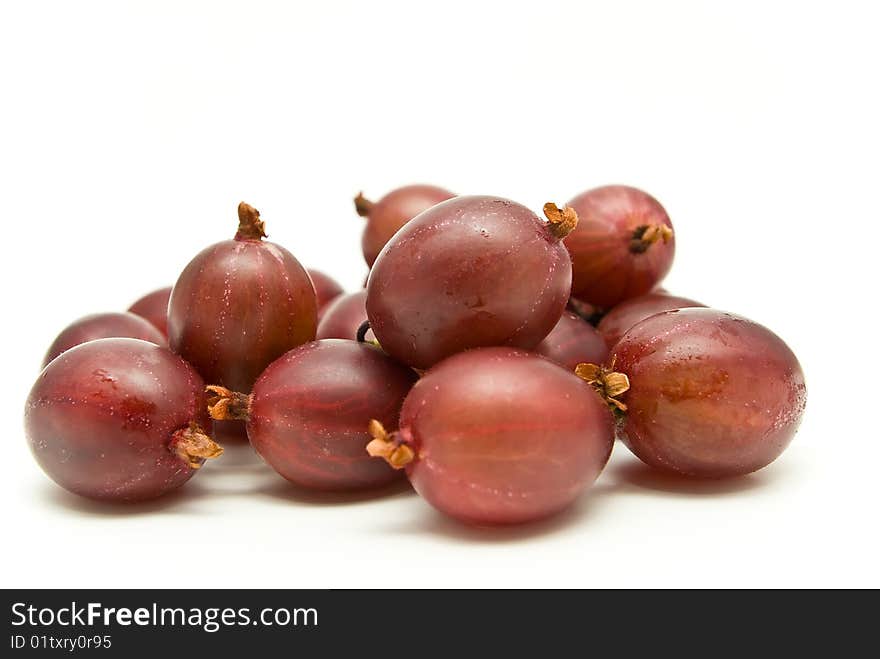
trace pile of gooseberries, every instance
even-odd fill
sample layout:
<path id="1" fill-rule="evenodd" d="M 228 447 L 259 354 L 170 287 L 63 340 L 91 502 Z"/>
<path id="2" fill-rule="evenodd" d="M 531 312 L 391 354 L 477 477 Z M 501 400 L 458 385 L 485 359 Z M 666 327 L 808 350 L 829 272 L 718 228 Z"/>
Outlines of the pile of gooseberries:
<path id="1" fill-rule="evenodd" d="M 347 293 L 331 276 L 303 266 L 291 252 L 268 239 L 259 211 L 240 203 L 235 237 L 203 248 L 182 270 L 175 284 L 140 297 L 127 311 L 85 315 L 64 329 L 51 344 L 25 407 L 25 428 L 32 454 L 49 477 L 71 493 L 106 501 L 138 501 L 160 496 L 183 485 L 207 460 L 221 456 L 223 443 L 244 438 L 272 470 L 297 487 L 319 490 L 366 490 L 406 479 L 428 503 L 453 518 L 476 525 L 516 524 L 542 519 L 571 505 L 599 477 L 618 438 L 644 463 L 682 478 L 715 479 L 743 476 L 769 465 L 785 450 L 797 431 L 807 402 L 803 373 L 795 355 L 780 338 L 757 322 L 670 293 L 659 286 L 673 263 L 676 236 L 668 214 L 655 198 L 631 186 L 604 186 L 577 195 L 561 208 L 547 202 L 540 216 L 520 203 L 493 196 L 459 196 L 431 185 L 401 187 L 373 203 L 358 193 L 354 210 L 365 219 L 362 246 L 369 273 L 363 289 Z"/>

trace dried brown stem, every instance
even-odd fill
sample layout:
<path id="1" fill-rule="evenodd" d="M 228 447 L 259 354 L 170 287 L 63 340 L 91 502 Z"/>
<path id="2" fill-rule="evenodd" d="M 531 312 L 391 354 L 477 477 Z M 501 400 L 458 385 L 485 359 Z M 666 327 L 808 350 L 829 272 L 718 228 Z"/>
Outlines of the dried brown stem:
<path id="1" fill-rule="evenodd" d="M 369 332 L 371 328 L 369 320 L 365 320 L 358 328 L 356 334 L 356 340 L 360 343 L 366 342 L 366 336 L 367 332 Z"/>
<path id="2" fill-rule="evenodd" d="M 611 365 L 607 367 L 589 363 L 578 364 L 574 373 L 593 387 L 613 411 L 622 413 L 627 411 L 627 406 L 616 398 L 630 389 L 629 379 L 625 374 L 613 371 L 614 366 L 613 359 Z"/>
<path id="3" fill-rule="evenodd" d="M 661 240 L 664 243 L 668 242 L 673 236 L 673 231 L 671 227 L 665 224 L 652 224 L 650 225 L 642 225 L 635 229 L 630 240 L 630 251 L 634 253 L 644 253 L 653 244 Z"/>
<path id="4" fill-rule="evenodd" d="M 235 392 L 221 386 L 210 385 L 205 388 L 208 393 L 208 412 L 213 419 L 223 421 L 247 421 L 250 417 L 250 407 L 251 397 L 246 394 Z"/>
<path id="5" fill-rule="evenodd" d="M 177 430 L 172 436 L 169 446 L 170 451 L 187 463 L 190 468 L 199 469 L 206 459 L 215 458 L 223 453 L 223 448 L 202 430 L 198 424 L 192 422 L 188 427 Z"/>
<path id="6" fill-rule="evenodd" d="M 238 207 L 239 224 L 237 232 L 235 236 L 235 240 L 258 240 L 267 237 L 265 230 L 265 224 L 260 218 L 260 212 L 245 202 L 241 202 Z"/>
<path id="7" fill-rule="evenodd" d="M 355 208 L 358 215 L 362 217 L 368 217 L 375 203 L 364 197 L 363 193 L 360 191 L 354 199 Z"/>
<path id="8" fill-rule="evenodd" d="M 543 208 L 544 214 L 548 221 L 548 228 L 555 238 L 561 241 L 567 236 L 576 228 L 578 221 L 578 217 L 576 211 L 572 208 L 568 206 L 562 209 L 552 202 L 547 202 Z"/>
<path id="9" fill-rule="evenodd" d="M 371 419 L 368 426 L 368 431 L 373 439 L 368 443 L 366 449 L 371 457 L 381 457 L 395 469 L 402 469 L 415 458 L 415 452 L 401 436 L 400 432 L 388 433 L 378 420 Z"/>

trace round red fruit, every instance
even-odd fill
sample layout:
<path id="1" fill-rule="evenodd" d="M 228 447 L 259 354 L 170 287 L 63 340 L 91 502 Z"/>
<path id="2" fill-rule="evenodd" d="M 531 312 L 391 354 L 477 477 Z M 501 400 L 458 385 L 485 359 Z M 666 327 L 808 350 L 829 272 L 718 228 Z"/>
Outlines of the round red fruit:
<path id="1" fill-rule="evenodd" d="M 607 356 L 608 349 L 602 337 L 593 326 L 574 313 L 565 310 L 557 324 L 539 345 L 533 351 L 544 356 L 568 370 L 573 371 L 578 364 L 586 362 L 603 363 Z"/>
<path id="2" fill-rule="evenodd" d="M 748 474 L 769 464 L 787 448 L 798 428 L 806 405 L 806 390 L 803 373 L 795 355 L 781 339 L 765 327 L 741 317 L 713 309 L 689 308 L 656 314 L 632 327 L 613 348 L 610 358 L 614 371 L 628 375 L 630 389 L 617 397 L 625 409 L 619 436 L 638 457 L 652 466 L 695 477 L 718 478 Z"/>
<path id="3" fill-rule="evenodd" d="M 567 507 L 595 480 L 609 458 L 613 443 L 613 420 L 609 409 L 584 381 L 542 357 L 520 350 L 499 347 L 471 350 L 452 357 L 429 370 L 413 388 L 404 403 L 397 432 L 387 434 L 382 424 L 370 424 L 374 438 L 367 451 L 406 471 L 416 491 L 439 510 L 458 519 L 477 524 L 507 524 L 527 522 L 547 517 Z"/>
<path id="4" fill-rule="evenodd" d="M 504 345 L 533 349 L 556 325 L 568 300 L 571 282 L 571 263 L 562 241 L 578 221 L 571 209 L 563 211 L 550 204 L 545 207 L 549 222 L 543 222 L 527 208 L 509 200 L 485 196 L 457 197 L 434 206 L 407 223 L 387 244 L 374 265 L 368 280 L 366 310 L 373 331 L 382 348 L 396 359 L 422 370 L 457 352 L 475 347 Z"/>
<path id="5" fill-rule="evenodd" d="M 662 292 L 653 292 L 626 301 L 616 306 L 603 316 L 597 327 L 609 348 L 613 347 L 622 336 L 632 327 L 646 318 L 661 312 L 682 308 L 705 307 L 705 305 L 687 298 L 675 296 Z"/>
<path id="6" fill-rule="evenodd" d="M 45 355 L 42 365 L 44 367 L 60 354 L 76 346 L 93 340 L 105 338 L 133 338 L 148 341 L 158 345 L 167 345 L 166 339 L 159 329 L 147 320 L 138 315 L 127 312 L 112 312 L 88 315 L 74 322 L 64 329 L 55 339 Z"/>
<path id="7" fill-rule="evenodd" d="M 342 295 L 332 302 L 326 309 L 319 323 L 317 333 L 317 339 L 329 339 L 334 338 L 355 340 L 360 326 L 367 320 L 365 304 L 367 294 L 365 289 L 354 293 Z"/>
<path id="8" fill-rule="evenodd" d="M 253 447 L 271 467 L 288 480 L 303 487 L 325 490 L 352 490 L 379 486 L 394 481 L 398 474 L 383 462 L 370 459 L 363 449 L 369 440 L 368 421 L 373 417 L 395 427 L 404 398 L 418 376 L 413 371 L 397 363 L 375 347 L 347 340 L 330 339 L 312 342 L 289 352 L 269 366 L 256 382 L 251 396 L 212 386 L 211 413 L 215 419 L 240 419 L 246 421 L 247 434 Z"/>
<path id="9" fill-rule="evenodd" d="M 344 293 L 342 286 L 329 276 L 318 270 L 312 269 L 308 269 L 307 271 L 315 289 L 319 321 L 328 304 Z"/>
<path id="10" fill-rule="evenodd" d="M 168 319 L 169 341 L 171 348 L 190 362 L 207 381 L 239 391 L 249 391 L 259 374 L 273 361 L 289 350 L 314 339 L 317 325 L 317 304 L 315 290 L 309 275 L 293 255 L 281 246 L 264 240 L 264 225 L 255 209 L 243 203 L 239 207 L 239 227 L 235 239 L 218 243 L 203 250 L 184 269 L 172 291 Z"/>
<path id="11" fill-rule="evenodd" d="M 172 289 L 171 287 L 166 287 L 147 294 L 139 299 L 129 307 L 128 311 L 144 318 L 158 328 L 167 339 L 167 316 L 170 297 Z"/>
<path id="12" fill-rule="evenodd" d="M 640 190 L 628 186 L 614 185 L 593 189 L 573 198 L 568 205 L 575 210 L 580 221 L 574 231 L 566 238 L 565 243 L 571 256 L 573 275 L 572 295 L 586 302 L 607 309 L 627 299 L 648 293 L 664 278 L 671 266 L 674 257 L 675 241 L 671 222 L 665 210 L 655 198 Z"/>
<path id="13" fill-rule="evenodd" d="M 122 338 L 110 338 L 92 341 L 69 350 L 50 363 L 36 381 L 26 402 L 25 427 L 31 451 L 41 467 L 56 483 L 73 493 L 95 499 L 115 501 L 134 501 L 154 498 L 180 486 L 188 480 L 208 457 L 219 455 L 223 451 L 201 429 L 210 427 L 203 381 L 192 367 L 168 349 L 141 340 Z"/>
<path id="14" fill-rule="evenodd" d="M 452 193 L 439 187 L 428 185 L 409 185 L 394 190 L 383 197 L 377 202 L 371 202 L 359 194 L 354 200 L 357 213 L 366 219 L 362 240 L 363 254 L 368 266 L 372 266 L 383 247 L 399 229 L 418 214 L 439 203 L 456 196 Z"/>

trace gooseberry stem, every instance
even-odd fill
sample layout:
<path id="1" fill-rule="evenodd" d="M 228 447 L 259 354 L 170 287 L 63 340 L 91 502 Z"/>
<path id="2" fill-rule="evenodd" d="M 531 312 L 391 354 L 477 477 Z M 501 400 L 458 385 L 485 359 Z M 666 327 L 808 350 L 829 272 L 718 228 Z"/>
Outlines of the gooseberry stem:
<path id="1" fill-rule="evenodd" d="M 547 202 L 543 208 L 544 214 L 548 221 L 548 229 L 555 238 L 560 241 L 570 234 L 576 227 L 578 222 L 578 217 L 576 211 L 567 205 L 564 209 L 560 209 L 554 202 Z"/>
<path id="2" fill-rule="evenodd" d="M 360 343 L 366 342 L 366 334 L 371 328 L 369 320 L 365 320 L 358 328 L 356 334 L 356 340 Z"/>
<path id="3" fill-rule="evenodd" d="M 250 410 L 251 396 L 246 394 L 232 391 L 224 387 L 215 385 L 210 385 L 205 388 L 208 393 L 208 411 L 212 419 L 223 421 L 235 420 L 246 421 L 250 419 Z"/>
<path id="4" fill-rule="evenodd" d="M 360 191 L 354 199 L 355 208 L 358 215 L 362 217 L 368 217 L 375 203 L 364 197 L 363 193 Z"/>
<path id="5" fill-rule="evenodd" d="M 661 240 L 666 244 L 673 236 L 673 232 L 672 228 L 664 224 L 652 224 L 638 226 L 633 232 L 629 248 L 632 253 L 644 253 L 653 244 Z"/>
<path id="6" fill-rule="evenodd" d="M 260 218 L 260 212 L 245 202 L 241 202 L 238 207 L 239 224 L 237 232 L 235 236 L 235 240 L 259 240 L 266 237 L 265 228 L 265 223 Z"/>
<path id="7" fill-rule="evenodd" d="M 593 387 L 611 409 L 616 413 L 625 413 L 628 407 L 616 398 L 629 390 L 630 386 L 628 375 L 614 371 L 614 360 L 608 367 L 589 363 L 581 363 L 576 366 L 575 374 Z"/>
<path id="8" fill-rule="evenodd" d="M 169 446 L 170 451 L 186 462 L 191 469 L 199 469 L 206 459 L 215 458 L 223 453 L 223 448 L 202 430 L 199 425 L 194 422 L 187 427 L 178 430 L 173 433 Z"/>
<path id="9" fill-rule="evenodd" d="M 388 433 L 379 420 L 371 419 L 368 426 L 368 431 L 373 439 L 367 445 L 366 449 L 369 456 L 383 458 L 393 469 L 401 469 L 414 460 L 416 454 L 409 445 L 411 440 L 406 433 L 396 432 Z"/>

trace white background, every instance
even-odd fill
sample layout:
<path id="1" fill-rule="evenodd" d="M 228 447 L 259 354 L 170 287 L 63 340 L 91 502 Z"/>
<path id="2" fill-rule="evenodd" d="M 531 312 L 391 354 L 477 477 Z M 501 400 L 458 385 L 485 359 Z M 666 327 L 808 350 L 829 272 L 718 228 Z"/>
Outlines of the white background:
<path id="1" fill-rule="evenodd" d="M 878 586 L 878 368 L 876 327 L 880 152 L 877 11 L 870 2 L 456 2 L 170 3 L 150 2 L 4 2 L 0 11 L 0 186 L 2 193 L 3 368 L 0 479 L 3 497 L 2 586 L 240 586 L 277 587 L 413 586 Z M 360 188 L 373 198 L 408 182 L 433 182 L 458 192 L 506 195 L 537 209 L 547 200 L 562 202 L 584 189 L 613 181 L 641 186 L 661 199 L 676 224 L 678 251 L 668 289 L 759 320 L 784 337 L 802 360 L 810 394 L 804 425 L 789 451 L 773 466 L 740 481 L 682 487 L 639 466 L 622 445 L 589 495 L 561 518 L 519 529 L 477 530 L 446 520 L 413 494 L 399 488 L 382 498 L 317 495 L 297 491 L 239 447 L 206 468 L 176 495 L 140 506 L 102 506 L 68 495 L 49 481 L 31 459 L 22 431 L 22 406 L 46 347 L 65 324 L 88 312 L 122 309 L 144 292 L 173 282 L 182 266 L 205 245 L 233 236 L 236 204 L 244 198 L 262 211 L 271 238 L 354 290 L 365 275 L 351 198 Z"/>

